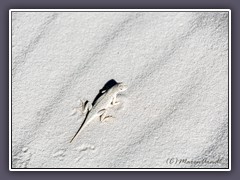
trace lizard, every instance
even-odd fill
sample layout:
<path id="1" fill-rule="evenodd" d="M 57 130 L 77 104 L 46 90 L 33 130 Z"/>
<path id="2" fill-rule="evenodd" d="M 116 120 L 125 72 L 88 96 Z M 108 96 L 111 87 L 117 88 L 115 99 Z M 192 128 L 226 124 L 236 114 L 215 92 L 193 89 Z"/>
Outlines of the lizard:
<path id="1" fill-rule="evenodd" d="M 99 117 L 101 122 L 110 117 L 113 117 L 111 116 L 106 116 L 106 113 L 108 108 L 119 104 L 119 103 L 116 99 L 118 93 L 124 91 L 128 88 L 124 83 L 120 82 L 118 83 L 117 83 L 109 89 L 102 92 L 103 94 L 98 98 L 94 104 L 90 105 L 89 106 L 89 102 L 87 101 L 83 104 L 82 102 L 82 105 L 84 105 L 83 110 L 84 113 L 86 113 L 86 115 L 81 125 L 75 134 L 72 138 L 70 142 L 71 143 L 84 127 L 93 120 L 97 117 Z"/>

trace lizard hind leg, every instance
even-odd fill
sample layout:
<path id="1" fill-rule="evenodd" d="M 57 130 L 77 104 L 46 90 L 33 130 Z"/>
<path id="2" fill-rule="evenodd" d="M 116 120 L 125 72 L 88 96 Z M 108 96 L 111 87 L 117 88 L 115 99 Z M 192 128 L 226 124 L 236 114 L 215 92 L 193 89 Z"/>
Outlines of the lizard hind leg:
<path id="1" fill-rule="evenodd" d="M 81 116 L 83 114 L 85 114 L 92 109 L 92 106 L 89 102 L 89 101 L 82 102 L 84 101 L 80 100 L 81 104 L 80 107 L 74 107 L 73 109 L 73 113 L 70 114 L 73 115 L 77 113 L 78 112 L 80 112 Z"/>
<path id="2" fill-rule="evenodd" d="M 84 104 L 82 100 L 81 99 L 82 107 L 82 111 L 85 115 L 86 112 L 91 110 L 92 109 L 92 105 L 88 102 L 90 101 L 85 101 Z"/>
<path id="3" fill-rule="evenodd" d="M 112 116 L 108 116 L 106 115 L 107 111 L 105 109 L 100 111 L 99 112 L 99 113 L 103 112 L 102 113 L 100 116 L 100 121 L 103 122 L 107 120 L 105 119 L 112 118 L 116 118 Z"/>

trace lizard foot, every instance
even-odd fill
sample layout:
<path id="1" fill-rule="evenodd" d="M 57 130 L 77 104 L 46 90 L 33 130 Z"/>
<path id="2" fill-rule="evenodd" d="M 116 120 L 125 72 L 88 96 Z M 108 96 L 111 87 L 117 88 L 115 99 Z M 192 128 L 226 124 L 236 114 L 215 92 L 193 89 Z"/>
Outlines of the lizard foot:
<path id="1" fill-rule="evenodd" d="M 89 101 L 82 102 L 84 101 L 80 100 L 81 103 L 79 107 L 75 107 L 73 108 L 73 112 L 70 114 L 72 115 L 76 114 L 78 111 L 82 116 L 84 113 L 85 115 L 88 110 L 91 110 L 92 107 L 89 103 Z"/>
<path id="2" fill-rule="evenodd" d="M 101 115 L 100 120 L 102 122 L 108 121 L 107 120 L 107 119 L 112 118 L 116 118 L 113 116 L 108 116 L 102 117 Z"/>

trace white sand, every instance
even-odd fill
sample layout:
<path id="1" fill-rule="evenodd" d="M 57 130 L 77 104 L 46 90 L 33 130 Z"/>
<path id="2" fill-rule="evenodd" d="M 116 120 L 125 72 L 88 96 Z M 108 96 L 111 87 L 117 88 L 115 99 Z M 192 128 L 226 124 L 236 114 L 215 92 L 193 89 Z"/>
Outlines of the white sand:
<path id="1" fill-rule="evenodd" d="M 228 168 L 228 12 L 222 12 L 64 12 L 13 12 L 12 48 L 13 52 L 12 65 L 12 162 L 14 168 L 130 168 L 192 168 L 196 167 L 207 168 Z M 112 79 L 126 83 L 130 87 L 119 98 L 123 104 L 111 110 L 111 114 L 117 118 L 102 123 L 97 119 L 84 129 L 72 144 L 68 143 L 79 127 L 84 117 L 79 114 L 71 116 L 72 108 L 77 106 L 80 99 L 93 100 L 105 83 Z M 186 159 L 190 161 L 204 160 L 215 161 L 221 159 L 216 163 L 168 163 L 177 160 L 170 158 Z"/>

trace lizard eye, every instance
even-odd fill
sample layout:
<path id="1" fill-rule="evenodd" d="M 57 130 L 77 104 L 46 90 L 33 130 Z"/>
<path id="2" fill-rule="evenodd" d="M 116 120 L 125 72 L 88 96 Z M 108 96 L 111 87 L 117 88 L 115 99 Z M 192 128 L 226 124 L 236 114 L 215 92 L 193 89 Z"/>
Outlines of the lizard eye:
<path id="1" fill-rule="evenodd" d="M 122 92 L 123 91 L 127 89 L 127 86 L 123 84 L 119 84 L 119 88 Z"/>

